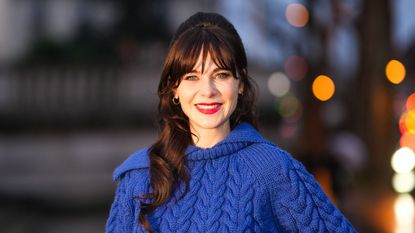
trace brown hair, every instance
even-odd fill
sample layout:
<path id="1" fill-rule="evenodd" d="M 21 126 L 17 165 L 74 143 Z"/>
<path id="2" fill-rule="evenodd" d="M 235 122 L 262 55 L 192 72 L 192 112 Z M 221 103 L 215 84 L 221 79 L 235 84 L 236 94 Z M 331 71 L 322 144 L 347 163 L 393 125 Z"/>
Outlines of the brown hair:
<path id="1" fill-rule="evenodd" d="M 204 66 L 204 61 L 209 53 L 218 67 L 231 71 L 234 77 L 241 80 L 243 87 L 243 94 L 239 95 L 236 108 L 230 117 L 230 125 L 232 129 L 241 121 L 257 126 L 255 108 L 256 91 L 254 83 L 248 75 L 246 54 L 241 40 L 233 25 L 224 17 L 215 13 L 203 13 L 199 12 L 189 18 L 180 25 L 171 42 L 161 75 L 158 91 L 160 101 L 158 107 L 160 132 L 158 140 L 149 148 L 150 171 L 150 184 L 152 192 L 140 197 L 151 201 L 141 201 L 141 210 L 139 216 L 139 222 L 147 231 L 152 232 L 151 226 L 146 216 L 167 201 L 181 182 L 185 183 L 185 190 L 182 197 L 187 193 L 188 189 L 190 176 L 187 170 L 185 152 L 186 148 L 193 143 L 187 117 L 178 105 L 173 104 L 174 91 L 179 84 L 182 77 L 187 73 L 192 71 L 201 52 L 203 52 L 202 71 Z"/>

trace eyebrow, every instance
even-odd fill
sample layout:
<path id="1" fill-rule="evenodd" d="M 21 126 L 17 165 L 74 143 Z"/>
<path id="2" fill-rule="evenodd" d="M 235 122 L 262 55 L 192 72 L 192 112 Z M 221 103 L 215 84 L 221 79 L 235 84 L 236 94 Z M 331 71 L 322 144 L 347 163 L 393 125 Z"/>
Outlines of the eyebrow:
<path id="1" fill-rule="evenodd" d="M 216 68 L 211 72 L 214 73 L 215 73 L 219 71 L 229 71 L 230 73 L 230 70 L 223 68 L 218 67 Z M 196 70 L 193 70 L 191 71 L 187 74 L 192 73 L 200 73 L 200 72 Z"/>

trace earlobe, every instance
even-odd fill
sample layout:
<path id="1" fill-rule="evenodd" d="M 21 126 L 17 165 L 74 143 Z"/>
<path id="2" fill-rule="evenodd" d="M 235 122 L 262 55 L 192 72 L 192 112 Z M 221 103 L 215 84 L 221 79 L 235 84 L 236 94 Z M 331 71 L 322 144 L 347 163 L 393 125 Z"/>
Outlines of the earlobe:
<path id="1" fill-rule="evenodd" d="M 172 101 L 174 105 L 179 105 L 180 103 L 180 99 L 178 97 L 174 97 L 173 96 Z"/>
<path id="2" fill-rule="evenodd" d="M 178 105 L 180 102 L 179 97 L 177 93 L 177 89 L 173 89 L 172 92 L 173 96 L 172 101 L 175 105 Z"/>
<path id="3" fill-rule="evenodd" d="M 171 92 L 172 92 L 174 98 L 178 98 L 177 92 L 177 88 L 173 88 Z"/>
<path id="4" fill-rule="evenodd" d="M 244 86 L 243 83 L 240 83 L 238 90 L 238 94 L 241 95 L 243 95 L 244 90 Z"/>

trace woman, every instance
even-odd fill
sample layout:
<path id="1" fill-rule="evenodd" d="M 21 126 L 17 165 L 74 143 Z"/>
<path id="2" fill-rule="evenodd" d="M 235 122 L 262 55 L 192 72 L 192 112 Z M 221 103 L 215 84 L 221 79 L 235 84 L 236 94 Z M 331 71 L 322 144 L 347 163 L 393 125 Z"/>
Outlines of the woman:
<path id="1" fill-rule="evenodd" d="M 337 208 L 333 206 L 312 177 L 299 162 L 295 160 L 287 153 L 263 138 L 256 130 L 256 121 L 254 109 L 255 90 L 247 72 L 247 61 L 243 45 L 239 36 L 233 25 L 220 15 L 212 13 L 197 13 L 180 25 L 172 41 L 162 72 L 158 90 L 159 97 L 160 135 L 158 139 L 151 147 L 142 149 L 130 156 L 114 173 L 114 179 L 119 182 L 115 197 L 106 226 L 106 232 L 354 232 L 353 228 Z"/>

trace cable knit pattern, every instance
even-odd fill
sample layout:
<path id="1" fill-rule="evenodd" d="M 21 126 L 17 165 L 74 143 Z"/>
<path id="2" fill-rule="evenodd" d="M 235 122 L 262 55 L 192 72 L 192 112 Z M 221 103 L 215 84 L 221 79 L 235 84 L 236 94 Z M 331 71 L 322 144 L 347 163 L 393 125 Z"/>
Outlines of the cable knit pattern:
<path id="1" fill-rule="evenodd" d="M 175 191 L 169 201 L 148 216 L 154 232 L 314 232 L 355 232 L 352 226 L 337 208 L 328 199 L 314 179 L 297 160 L 293 159 L 289 154 L 266 140 L 249 124 L 241 123 L 225 139 L 211 148 L 203 149 L 193 146 L 189 146 L 186 151 L 189 170 L 191 176 L 189 193 L 178 201 L 183 189 L 183 185 Z M 128 233 L 133 232 L 144 232 L 142 227 L 138 223 L 140 204 L 136 197 L 149 191 L 149 164 L 146 147 L 133 154 L 114 171 L 114 179 L 119 182 L 106 227 L 106 232 Z"/>

